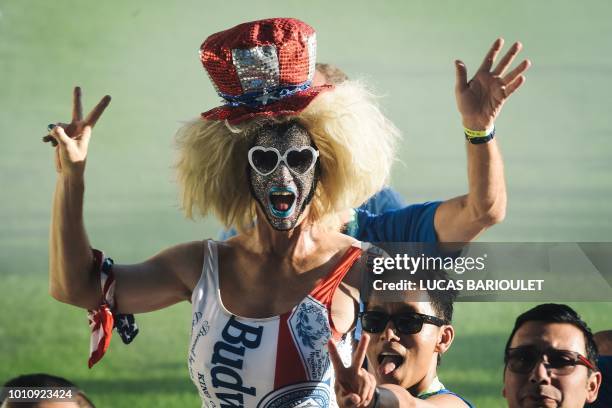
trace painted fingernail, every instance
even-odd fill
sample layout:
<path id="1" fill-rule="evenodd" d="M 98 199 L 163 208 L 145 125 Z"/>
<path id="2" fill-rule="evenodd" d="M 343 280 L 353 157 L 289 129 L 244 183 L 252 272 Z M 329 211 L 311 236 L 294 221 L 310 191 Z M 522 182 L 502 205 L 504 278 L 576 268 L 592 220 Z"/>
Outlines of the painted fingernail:
<path id="1" fill-rule="evenodd" d="M 48 142 L 51 142 L 52 145 L 55 146 L 58 144 L 56 140 L 52 137 L 48 135 L 47 135 L 42 138 L 42 141 L 46 143 Z"/>

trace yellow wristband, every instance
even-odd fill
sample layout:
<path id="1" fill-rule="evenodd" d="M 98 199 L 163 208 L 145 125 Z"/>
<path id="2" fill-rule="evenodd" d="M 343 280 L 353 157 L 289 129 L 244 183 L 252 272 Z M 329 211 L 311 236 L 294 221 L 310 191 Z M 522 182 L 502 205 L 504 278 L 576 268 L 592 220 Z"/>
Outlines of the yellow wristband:
<path id="1" fill-rule="evenodd" d="M 472 130 L 464 127 L 464 132 L 465 134 L 468 139 L 477 138 L 487 137 L 491 135 L 495 129 L 494 125 L 489 128 L 485 130 Z"/>

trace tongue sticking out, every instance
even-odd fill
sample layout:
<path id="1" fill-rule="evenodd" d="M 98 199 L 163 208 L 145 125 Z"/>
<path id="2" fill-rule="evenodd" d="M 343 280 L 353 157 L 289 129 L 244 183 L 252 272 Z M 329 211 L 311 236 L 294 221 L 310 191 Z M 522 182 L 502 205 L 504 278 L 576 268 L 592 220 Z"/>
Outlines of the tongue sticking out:
<path id="1" fill-rule="evenodd" d="M 401 359 L 399 356 L 385 356 L 382 360 L 380 364 L 378 369 L 379 373 L 383 375 L 387 375 L 394 371 L 397 367 L 399 365 L 399 361 L 397 361 Z"/>

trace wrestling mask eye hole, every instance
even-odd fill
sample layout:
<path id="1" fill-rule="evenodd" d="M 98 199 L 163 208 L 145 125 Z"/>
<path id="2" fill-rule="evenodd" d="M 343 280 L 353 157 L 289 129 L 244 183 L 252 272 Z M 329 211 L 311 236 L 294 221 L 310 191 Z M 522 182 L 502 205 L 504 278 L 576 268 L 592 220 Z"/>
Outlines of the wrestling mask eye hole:
<path id="1" fill-rule="evenodd" d="M 261 174 L 268 174 L 274 171 L 277 166 L 279 160 L 279 156 L 274 150 L 255 149 L 250 152 L 250 160 L 253 167 L 256 170 Z"/>
<path id="2" fill-rule="evenodd" d="M 316 158 L 313 150 L 309 148 L 305 148 L 301 150 L 291 150 L 287 152 L 287 163 L 290 168 L 295 172 L 299 174 L 303 174 L 310 170 L 314 164 Z"/>

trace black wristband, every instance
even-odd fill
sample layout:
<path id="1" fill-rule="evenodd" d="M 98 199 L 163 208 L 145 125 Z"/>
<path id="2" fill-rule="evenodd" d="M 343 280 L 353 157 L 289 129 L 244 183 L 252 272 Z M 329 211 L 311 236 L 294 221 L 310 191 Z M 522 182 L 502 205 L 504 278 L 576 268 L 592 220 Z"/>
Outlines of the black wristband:
<path id="1" fill-rule="evenodd" d="M 371 405 L 371 408 L 379 408 L 379 405 L 380 391 L 378 387 L 375 387 L 373 399 L 373 401 Z"/>
<path id="2" fill-rule="evenodd" d="M 465 134 L 466 141 L 467 140 L 472 144 L 482 144 L 487 143 L 493 139 L 495 135 L 495 127 L 492 132 L 489 135 L 481 137 L 469 137 L 467 133 L 463 133 Z"/>

